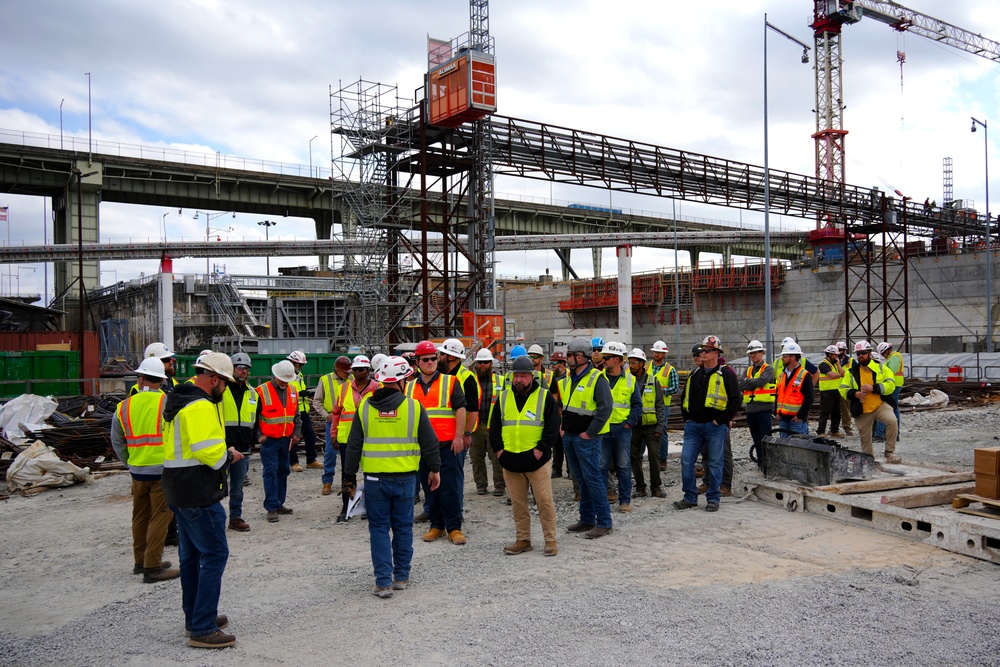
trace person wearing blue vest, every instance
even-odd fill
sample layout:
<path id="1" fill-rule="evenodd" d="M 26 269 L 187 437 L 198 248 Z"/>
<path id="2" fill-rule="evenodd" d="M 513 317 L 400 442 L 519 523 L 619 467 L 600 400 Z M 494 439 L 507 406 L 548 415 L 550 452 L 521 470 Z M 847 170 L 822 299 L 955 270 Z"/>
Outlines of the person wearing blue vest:
<path id="1" fill-rule="evenodd" d="M 356 475 L 360 469 L 364 477 L 364 496 L 368 522 L 371 556 L 376 579 L 373 594 L 380 598 L 391 598 L 394 591 L 406 589 L 409 585 L 413 546 L 413 513 L 416 476 L 420 467 L 428 470 L 428 487 L 433 491 L 439 487 L 441 458 L 438 437 L 424 408 L 417 400 L 403 395 L 402 384 L 413 371 L 405 359 L 394 355 L 381 362 L 374 378 L 383 386 L 363 398 L 352 422 L 346 445 L 343 470 L 344 485 L 352 497 L 357 489 Z"/>
<path id="2" fill-rule="evenodd" d="M 642 416 L 642 387 L 636 382 L 636 378 L 624 368 L 627 351 L 624 343 L 609 341 L 602 347 L 602 358 L 605 364 L 604 374 L 611 391 L 613 406 L 609 421 L 610 431 L 602 440 L 601 471 L 605 481 L 609 504 L 619 502 L 619 512 L 627 513 L 631 511 L 632 476 L 631 453 L 632 429 L 640 423 Z M 611 479 L 610 468 L 612 459 L 615 466 L 617 481 L 617 493 Z"/>
<path id="3" fill-rule="evenodd" d="M 567 366 L 570 372 L 557 385 L 557 404 L 561 405 L 563 438 L 566 459 L 573 476 L 580 484 L 579 520 L 566 529 L 572 533 L 584 533 L 588 539 L 600 538 L 612 532 L 612 522 L 605 484 L 600 472 L 601 447 L 603 438 L 609 431 L 609 421 L 613 407 L 610 388 L 604 375 L 591 365 L 591 342 L 582 338 L 575 338 L 567 346 Z"/>
<path id="4" fill-rule="evenodd" d="M 719 507 L 725 448 L 725 439 L 731 422 L 741 404 L 741 398 L 735 373 L 723 372 L 723 366 L 718 360 L 723 351 L 718 337 L 709 335 L 702 341 L 701 366 L 690 374 L 685 385 L 681 409 L 685 421 L 681 460 L 681 473 L 684 496 L 682 500 L 673 502 L 675 509 L 682 510 L 697 506 L 698 490 L 696 483 L 695 465 L 697 457 L 703 445 L 707 445 L 708 458 L 705 468 L 708 479 L 706 511 L 717 512 Z"/>

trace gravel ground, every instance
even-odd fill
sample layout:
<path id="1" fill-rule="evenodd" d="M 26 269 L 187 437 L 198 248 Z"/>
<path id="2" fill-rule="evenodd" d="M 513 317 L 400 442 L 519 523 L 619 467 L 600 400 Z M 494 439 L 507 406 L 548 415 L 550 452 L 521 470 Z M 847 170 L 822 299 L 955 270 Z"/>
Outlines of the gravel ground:
<path id="1" fill-rule="evenodd" d="M 503 499 L 476 495 L 467 469 L 466 546 L 416 541 L 412 588 L 384 601 L 373 597 L 366 522 L 333 523 L 340 499 L 320 496 L 319 470 L 291 474 L 288 503 L 296 512 L 275 525 L 263 522 L 259 461 L 255 461 L 244 513 L 253 531 L 229 534 L 231 554 L 223 585 L 221 612 L 228 614 L 239 644 L 223 651 L 192 650 L 184 643 L 179 580 L 145 586 L 131 571 L 129 482 L 127 475 L 114 475 L 83 485 L 0 503 L 0 601 L 0 662 L 4 665 L 255 665 L 259 664 L 558 665 L 1000 665 L 999 567 L 919 543 L 807 514 L 789 512 L 757 502 L 724 499 L 720 513 L 671 510 L 670 501 L 680 498 L 678 463 L 668 466 L 668 499 L 635 499 L 631 515 L 614 514 L 614 534 L 592 542 L 564 532 L 577 517 L 569 480 L 555 479 L 560 555 L 542 557 L 540 528 L 534 523 L 536 552 L 504 557 L 501 546 L 513 539 L 513 521 Z M 973 447 L 996 445 L 1000 414 L 990 407 L 905 415 L 900 454 L 907 459 L 971 466 Z M 748 466 L 746 430 L 733 434 L 738 466 Z M 176 563 L 176 549 L 168 548 L 164 556 Z"/>

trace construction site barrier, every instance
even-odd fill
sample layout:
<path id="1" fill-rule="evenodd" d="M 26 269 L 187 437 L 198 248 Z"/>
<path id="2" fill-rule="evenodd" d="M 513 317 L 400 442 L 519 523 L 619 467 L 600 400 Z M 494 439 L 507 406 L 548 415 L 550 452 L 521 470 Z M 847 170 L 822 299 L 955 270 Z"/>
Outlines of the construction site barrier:
<path id="1" fill-rule="evenodd" d="M 964 380 L 963 368 L 960 366 L 952 366 L 948 368 L 947 382 L 963 382 Z"/>

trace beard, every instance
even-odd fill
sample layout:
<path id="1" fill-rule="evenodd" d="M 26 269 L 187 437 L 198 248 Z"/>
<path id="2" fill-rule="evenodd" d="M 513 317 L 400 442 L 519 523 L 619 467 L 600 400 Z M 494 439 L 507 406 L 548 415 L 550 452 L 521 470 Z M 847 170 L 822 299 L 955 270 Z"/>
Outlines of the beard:
<path id="1" fill-rule="evenodd" d="M 212 394 L 212 398 L 214 402 L 218 403 L 222 400 L 226 389 L 226 385 L 224 382 L 213 388 Z"/>

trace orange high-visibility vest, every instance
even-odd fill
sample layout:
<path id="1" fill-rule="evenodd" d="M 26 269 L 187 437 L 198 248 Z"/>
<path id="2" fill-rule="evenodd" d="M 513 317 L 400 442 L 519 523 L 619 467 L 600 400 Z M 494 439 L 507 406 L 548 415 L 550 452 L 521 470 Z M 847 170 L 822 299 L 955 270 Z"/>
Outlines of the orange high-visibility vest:
<path id="1" fill-rule="evenodd" d="M 418 401 L 426 411 L 439 442 L 449 442 L 454 439 L 457 431 L 457 423 L 454 409 L 450 405 L 450 398 L 455 377 L 439 373 L 425 394 L 419 379 L 409 383 L 406 388 L 406 395 Z M 416 391 L 419 386 L 420 391 Z"/>
<path id="2" fill-rule="evenodd" d="M 375 391 L 379 386 L 378 382 L 370 381 L 362 390 L 356 402 L 354 397 L 355 391 L 353 381 L 348 381 L 341 386 L 338 404 L 341 409 L 337 423 L 336 440 L 340 443 L 347 443 L 354 417 L 365 396 Z"/>
<path id="3" fill-rule="evenodd" d="M 743 391 L 744 403 L 754 402 L 763 403 L 775 403 L 776 384 L 772 382 L 761 387 Z M 764 369 L 768 367 L 768 363 L 763 363 L 755 374 L 752 365 L 748 367 L 746 375 L 747 379 L 754 379 L 760 377 Z"/>
<path id="4" fill-rule="evenodd" d="M 777 411 L 779 415 L 790 416 L 796 416 L 805 401 L 802 391 L 802 384 L 809 376 L 803 364 L 793 374 L 789 382 L 787 374 L 783 372 L 777 384 Z"/>
<path id="5" fill-rule="evenodd" d="M 261 433 L 270 438 L 282 438 L 291 436 L 294 431 L 294 419 L 299 409 L 297 392 L 294 386 L 290 384 L 287 387 L 286 405 L 281 403 L 272 381 L 268 381 L 265 385 L 258 386 L 256 390 L 261 400 L 259 425 Z"/>

